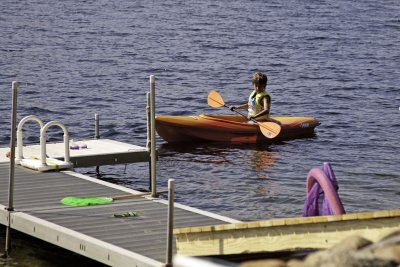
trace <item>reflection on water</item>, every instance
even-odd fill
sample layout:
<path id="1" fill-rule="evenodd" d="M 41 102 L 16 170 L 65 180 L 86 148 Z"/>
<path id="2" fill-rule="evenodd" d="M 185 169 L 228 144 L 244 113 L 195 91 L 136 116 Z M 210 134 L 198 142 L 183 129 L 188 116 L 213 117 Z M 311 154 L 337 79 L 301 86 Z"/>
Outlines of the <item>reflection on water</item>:
<path id="1" fill-rule="evenodd" d="M 164 175 L 173 175 L 177 182 L 177 194 L 179 202 L 224 214 L 235 218 L 246 219 L 241 213 L 246 213 L 256 217 L 265 218 L 265 214 L 260 214 L 260 209 L 256 206 L 260 204 L 282 198 L 282 186 L 280 181 L 272 178 L 276 164 L 280 157 L 279 146 L 262 144 L 232 144 L 212 143 L 190 144 L 164 144 L 159 147 L 159 180 L 163 180 Z M 203 199 L 204 195 L 213 199 L 212 203 Z M 268 209 L 274 209 L 273 205 Z M 178 170 L 176 173 L 171 170 Z M 237 216 L 241 214 L 242 218 Z"/>
<path id="2" fill-rule="evenodd" d="M 264 171 L 272 167 L 275 163 L 277 155 L 274 153 L 268 150 L 255 150 L 251 152 L 250 151 L 249 159 L 254 165 L 254 169 L 257 170 Z M 268 176 L 264 177 L 258 177 L 261 178 L 267 178 Z"/>
<path id="3" fill-rule="evenodd" d="M 179 153 L 179 157 L 174 159 L 174 161 L 185 161 L 193 163 L 220 164 L 236 164 L 240 161 L 243 161 L 242 156 L 238 159 L 233 156 L 238 153 L 244 153 L 247 155 L 245 160 L 249 167 L 259 172 L 260 176 L 257 178 L 268 178 L 267 172 L 261 175 L 262 171 L 266 171 L 270 168 L 273 167 L 277 158 L 277 153 L 271 150 L 268 145 L 262 144 L 238 144 L 216 143 L 186 144 L 175 144 L 163 143 L 158 150 L 160 157 L 166 159 L 174 157 Z"/>

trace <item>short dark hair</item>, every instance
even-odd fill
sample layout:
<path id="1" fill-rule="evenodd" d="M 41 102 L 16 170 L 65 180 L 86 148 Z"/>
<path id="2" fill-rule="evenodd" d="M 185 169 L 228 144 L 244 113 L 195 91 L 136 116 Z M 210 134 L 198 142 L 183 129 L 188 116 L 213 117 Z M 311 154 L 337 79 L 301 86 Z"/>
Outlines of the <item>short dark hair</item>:
<path id="1" fill-rule="evenodd" d="M 257 72 L 253 75 L 252 80 L 252 84 L 255 85 L 264 86 L 264 88 L 267 84 L 268 79 L 266 74 L 265 74 L 261 72 Z"/>

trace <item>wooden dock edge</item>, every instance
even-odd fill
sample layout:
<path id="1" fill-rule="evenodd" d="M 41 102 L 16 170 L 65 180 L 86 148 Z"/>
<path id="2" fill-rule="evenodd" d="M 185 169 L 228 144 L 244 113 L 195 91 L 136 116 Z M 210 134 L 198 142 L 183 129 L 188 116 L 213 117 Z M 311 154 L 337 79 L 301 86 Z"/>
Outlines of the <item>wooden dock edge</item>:
<path id="1" fill-rule="evenodd" d="M 199 256 L 222 255 L 258 253 L 282 251 L 291 251 L 309 249 L 323 249 L 328 248 L 338 243 L 347 237 L 357 235 L 368 239 L 374 242 L 391 233 L 400 230 L 400 210 L 384 210 L 380 211 L 357 213 L 329 216 L 307 217 L 301 217 L 250 222 L 233 224 L 175 229 L 177 254 L 192 256 Z"/>
<path id="2" fill-rule="evenodd" d="M 157 261 L 139 254 L 121 248 L 94 238 L 83 234 L 58 225 L 38 218 L 22 212 L 11 212 L 11 228 L 18 231 L 58 246 L 95 260 L 110 266 L 160 267 L 164 264 Z M 8 213 L 3 205 L 0 205 L 0 223 L 4 225 L 8 225 Z"/>

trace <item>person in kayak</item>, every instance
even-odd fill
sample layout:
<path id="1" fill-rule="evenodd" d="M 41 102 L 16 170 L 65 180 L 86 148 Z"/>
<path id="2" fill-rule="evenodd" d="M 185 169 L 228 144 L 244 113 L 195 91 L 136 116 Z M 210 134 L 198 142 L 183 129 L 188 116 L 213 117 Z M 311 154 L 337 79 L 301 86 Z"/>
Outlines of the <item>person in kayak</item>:
<path id="1" fill-rule="evenodd" d="M 256 72 L 252 78 L 252 83 L 254 89 L 250 95 L 247 103 L 240 105 L 234 105 L 229 107 L 232 111 L 235 109 L 248 109 L 248 120 L 256 119 L 258 121 L 272 121 L 280 124 L 280 122 L 270 118 L 269 114 L 270 110 L 271 102 L 271 98 L 266 89 L 268 79 L 266 74 L 260 72 Z"/>

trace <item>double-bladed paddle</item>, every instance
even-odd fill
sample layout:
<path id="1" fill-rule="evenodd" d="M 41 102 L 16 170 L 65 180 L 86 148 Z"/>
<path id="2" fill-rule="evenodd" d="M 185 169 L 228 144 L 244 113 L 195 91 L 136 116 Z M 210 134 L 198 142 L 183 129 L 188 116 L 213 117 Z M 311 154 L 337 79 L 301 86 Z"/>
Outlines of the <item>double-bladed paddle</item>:
<path id="1" fill-rule="evenodd" d="M 270 139 L 275 138 L 279 134 L 281 130 L 281 126 L 278 124 L 274 122 L 259 122 L 254 119 L 250 120 L 256 123 L 257 123 L 260 129 L 260 130 L 264 136 Z M 223 107 L 230 108 L 225 103 L 222 97 L 217 91 L 213 90 L 211 90 L 208 95 L 208 105 L 215 108 Z M 247 118 L 248 117 L 244 114 L 236 110 L 232 110 L 235 112 Z"/>

